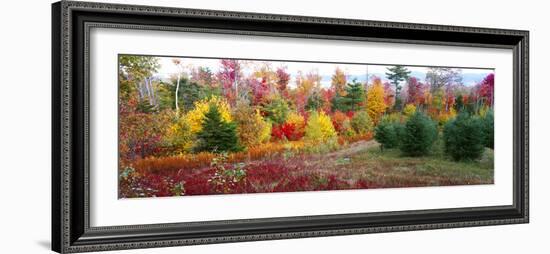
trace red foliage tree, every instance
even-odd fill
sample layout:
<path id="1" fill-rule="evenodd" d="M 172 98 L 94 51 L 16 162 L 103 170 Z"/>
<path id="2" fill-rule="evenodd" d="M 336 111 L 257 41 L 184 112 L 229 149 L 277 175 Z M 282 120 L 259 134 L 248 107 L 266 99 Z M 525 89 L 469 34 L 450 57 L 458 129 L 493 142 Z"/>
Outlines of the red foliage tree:
<path id="1" fill-rule="evenodd" d="M 492 73 L 488 75 L 487 75 L 479 85 L 478 92 L 479 96 L 483 98 L 486 105 L 491 106 L 493 105 L 494 95 L 494 74 Z"/>
<path id="2" fill-rule="evenodd" d="M 395 92 L 392 87 L 392 85 L 388 82 L 384 82 L 384 102 L 388 107 L 392 107 L 396 99 L 395 96 Z"/>
<path id="3" fill-rule="evenodd" d="M 280 95 L 286 98 L 288 97 L 288 94 L 287 87 L 290 80 L 290 74 L 286 72 L 286 69 L 281 67 L 277 68 L 276 72 L 277 82 L 276 80 L 277 86 L 277 90 L 279 91 Z"/>
<path id="4" fill-rule="evenodd" d="M 241 69 L 240 63 L 236 60 L 232 59 L 221 59 L 221 66 L 220 70 L 217 75 L 218 80 L 221 85 L 223 93 L 225 97 L 231 105 L 235 105 L 236 99 L 238 95 L 238 86 L 237 81 L 238 82 L 242 75 L 240 75 Z"/>
<path id="5" fill-rule="evenodd" d="M 412 104 L 419 105 L 421 101 L 424 93 L 423 92 L 423 84 L 417 80 L 418 79 L 414 77 L 410 77 L 408 80 L 407 85 L 407 98 L 406 103 L 408 104 Z"/>
<path id="6" fill-rule="evenodd" d="M 259 80 L 255 78 L 251 78 L 249 81 L 249 85 L 252 91 L 252 96 L 253 94 L 252 101 L 253 105 L 260 105 L 266 101 L 270 93 L 270 88 L 266 78 L 262 76 L 261 80 Z"/>

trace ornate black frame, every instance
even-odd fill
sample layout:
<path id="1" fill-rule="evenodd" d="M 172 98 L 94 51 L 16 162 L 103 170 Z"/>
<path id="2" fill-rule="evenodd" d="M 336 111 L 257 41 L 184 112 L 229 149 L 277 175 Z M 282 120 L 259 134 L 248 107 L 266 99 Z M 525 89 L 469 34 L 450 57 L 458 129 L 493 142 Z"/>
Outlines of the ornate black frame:
<path id="1" fill-rule="evenodd" d="M 528 223 L 529 186 L 528 181 L 529 154 L 528 117 L 528 74 L 529 70 L 528 31 L 372 21 L 263 14 L 189 9 L 62 1 L 52 4 L 52 250 L 65 253 L 230 242 L 266 240 L 399 231 L 521 223 Z M 513 49 L 514 119 L 514 187 L 513 206 L 475 207 L 448 209 L 310 216 L 222 221 L 104 227 L 89 227 L 88 158 L 88 32 L 91 27 L 112 27 L 134 29 L 187 31 L 247 34 L 251 35 L 372 41 L 435 45 L 450 45 Z"/>

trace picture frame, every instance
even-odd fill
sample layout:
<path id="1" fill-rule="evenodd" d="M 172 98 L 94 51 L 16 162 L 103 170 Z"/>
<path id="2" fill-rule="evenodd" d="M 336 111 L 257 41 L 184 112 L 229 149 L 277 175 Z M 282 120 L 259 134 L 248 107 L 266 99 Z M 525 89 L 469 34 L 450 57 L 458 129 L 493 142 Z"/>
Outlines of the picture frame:
<path id="1" fill-rule="evenodd" d="M 52 250 L 62 253 L 115 250 L 250 241 L 420 230 L 525 223 L 529 222 L 529 31 L 359 20 L 249 13 L 116 4 L 62 1 L 52 4 L 52 245 Z M 125 29 L 182 32 L 187 31 L 224 34 L 234 34 L 288 38 L 327 39 L 337 41 L 358 41 L 417 45 L 507 49 L 512 51 L 513 63 L 513 115 L 513 188 L 512 205 L 486 206 L 316 215 L 185 222 L 105 226 L 95 227 L 90 224 L 91 209 L 90 146 L 90 98 L 89 31 L 94 27 Z"/>

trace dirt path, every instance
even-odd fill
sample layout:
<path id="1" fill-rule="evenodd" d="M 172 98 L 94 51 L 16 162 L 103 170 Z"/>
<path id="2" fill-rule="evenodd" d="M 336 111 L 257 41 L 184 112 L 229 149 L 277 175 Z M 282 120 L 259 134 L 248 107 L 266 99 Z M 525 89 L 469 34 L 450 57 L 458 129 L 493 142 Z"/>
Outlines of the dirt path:
<path id="1" fill-rule="evenodd" d="M 332 152 L 322 156 L 325 157 L 333 157 L 331 158 L 340 157 L 349 157 L 359 152 L 367 149 L 373 147 L 378 146 L 379 143 L 374 140 L 369 140 L 371 141 L 362 141 L 356 142 L 343 149 Z"/>

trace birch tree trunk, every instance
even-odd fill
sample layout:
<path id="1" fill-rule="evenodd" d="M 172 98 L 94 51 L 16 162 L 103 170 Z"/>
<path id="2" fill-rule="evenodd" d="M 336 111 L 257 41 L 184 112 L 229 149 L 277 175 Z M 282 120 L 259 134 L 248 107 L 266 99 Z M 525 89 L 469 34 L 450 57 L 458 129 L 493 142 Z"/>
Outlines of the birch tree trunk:
<path id="1" fill-rule="evenodd" d="M 176 86 L 175 97 L 175 104 L 176 112 L 179 112 L 178 100 L 179 88 L 180 84 L 181 72 L 178 72 L 177 82 Z"/>

